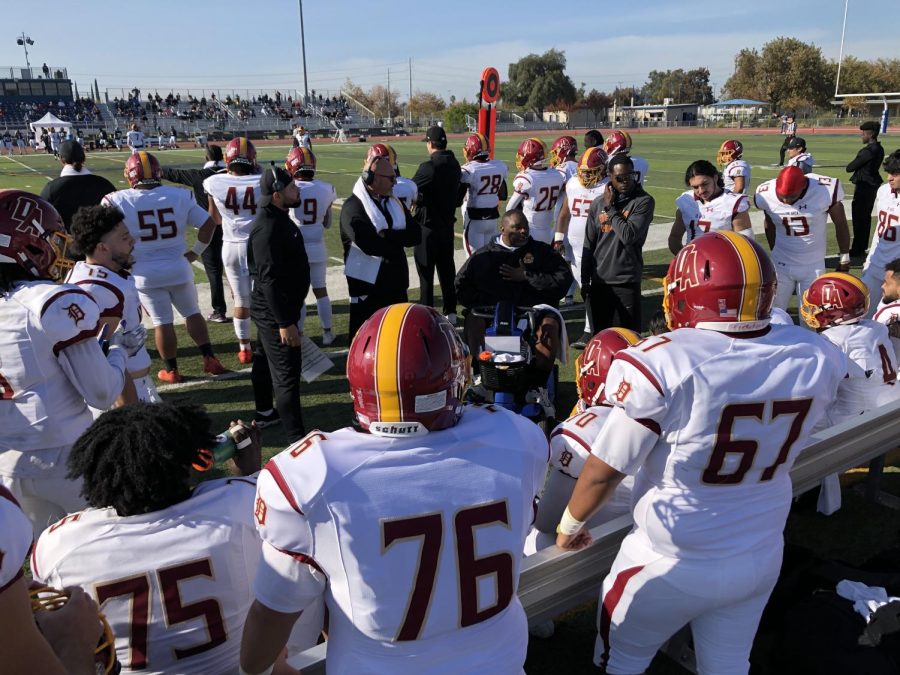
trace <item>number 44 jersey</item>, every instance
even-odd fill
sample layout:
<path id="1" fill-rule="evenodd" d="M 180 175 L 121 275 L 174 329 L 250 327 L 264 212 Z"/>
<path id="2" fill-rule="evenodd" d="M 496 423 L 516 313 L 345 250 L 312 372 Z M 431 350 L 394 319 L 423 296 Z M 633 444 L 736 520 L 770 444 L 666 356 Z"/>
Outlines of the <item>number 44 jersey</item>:
<path id="1" fill-rule="evenodd" d="M 739 338 L 709 330 L 685 328 L 647 339 L 616 355 L 606 382 L 607 400 L 659 437 L 652 447 L 631 441 L 633 424 L 618 424 L 614 413 L 592 447 L 592 452 L 616 470 L 635 476 L 633 515 L 637 531 L 641 531 L 658 554 L 681 558 L 724 558 L 767 546 L 780 539 L 791 501 L 790 468 L 814 425 L 834 401 L 839 383 L 850 366 L 844 353 L 812 331 L 792 326 L 771 326 L 763 335 Z"/>
<path id="2" fill-rule="evenodd" d="M 519 674 L 523 668 L 528 637 L 525 613 L 516 595 L 524 541 L 534 517 L 534 498 L 543 483 L 548 461 L 548 443 L 536 425 L 501 408 L 468 406 L 456 427 L 409 438 L 392 439 L 373 436 L 348 428 L 329 433 L 314 432 L 273 458 L 260 475 L 256 508 L 258 526 L 265 543 L 253 592 L 261 603 L 279 612 L 295 612 L 324 591 L 330 619 L 327 658 L 330 673 L 387 673 L 399 672 Z"/>

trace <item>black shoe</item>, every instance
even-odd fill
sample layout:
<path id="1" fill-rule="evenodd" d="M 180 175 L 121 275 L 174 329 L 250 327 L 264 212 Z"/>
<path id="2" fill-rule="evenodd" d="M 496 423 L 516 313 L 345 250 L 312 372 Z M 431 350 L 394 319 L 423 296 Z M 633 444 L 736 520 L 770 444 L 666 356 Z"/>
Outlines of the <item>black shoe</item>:
<path id="1" fill-rule="evenodd" d="M 217 311 L 212 311 L 206 318 L 207 322 L 222 323 L 227 323 L 229 320 L 224 313 Z"/>
<path id="2" fill-rule="evenodd" d="M 576 349 L 583 350 L 592 337 L 591 333 L 585 332 L 577 341 L 571 344 L 571 348 L 572 347 Z"/>
<path id="3" fill-rule="evenodd" d="M 253 419 L 259 429 L 263 429 L 276 424 L 280 422 L 280 416 L 277 410 L 272 410 L 267 416 L 259 412 L 255 412 Z"/>

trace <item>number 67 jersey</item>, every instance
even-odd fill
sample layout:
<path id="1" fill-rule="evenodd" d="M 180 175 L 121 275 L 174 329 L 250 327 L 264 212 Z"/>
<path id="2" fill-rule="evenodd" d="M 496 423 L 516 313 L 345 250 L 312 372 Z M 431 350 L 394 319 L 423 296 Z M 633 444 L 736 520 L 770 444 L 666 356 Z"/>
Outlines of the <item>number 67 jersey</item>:
<path id="1" fill-rule="evenodd" d="M 329 612 L 328 671 L 339 673 L 522 673 L 527 644 L 527 619 L 516 594 L 524 541 L 534 517 L 534 498 L 543 483 L 548 460 L 548 443 L 536 425 L 501 408 L 468 406 L 456 427 L 409 438 L 382 438 L 345 428 L 329 434 L 314 432 L 273 458 L 259 476 L 256 510 L 258 527 L 264 541 L 262 558 L 253 590 L 258 601 L 277 612 L 296 612 L 324 591 Z"/>
<path id="2" fill-rule="evenodd" d="M 792 326 L 773 326 L 745 338 L 705 329 L 684 328 L 648 339 L 616 355 L 606 381 L 607 400 L 659 437 L 654 446 L 637 442 L 639 426 L 623 422 L 620 411 L 613 412 L 591 451 L 612 467 L 628 475 L 636 474 L 632 511 L 636 529 L 646 537 L 657 554 L 688 559 L 723 558 L 770 546 L 779 541 L 790 505 L 792 491 L 789 470 L 812 429 L 833 402 L 841 379 L 848 373 L 849 364 L 845 355 L 822 337 L 806 329 Z"/>

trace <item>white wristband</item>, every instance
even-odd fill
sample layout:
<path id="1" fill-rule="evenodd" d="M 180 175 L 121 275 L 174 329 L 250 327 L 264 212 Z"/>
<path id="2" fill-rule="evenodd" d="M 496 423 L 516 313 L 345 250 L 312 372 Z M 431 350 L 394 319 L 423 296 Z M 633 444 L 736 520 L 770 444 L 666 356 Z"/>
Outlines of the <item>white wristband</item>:
<path id="1" fill-rule="evenodd" d="M 209 245 L 209 243 L 204 243 L 198 239 L 194 244 L 191 251 L 199 257 L 200 257 Z"/>
<path id="2" fill-rule="evenodd" d="M 557 527 L 557 533 L 567 535 L 573 535 L 580 531 L 584 526 L 586 522 L 576 520 L 571 514 L 567 506 Z"/>
<path id="3" fill-rule="evenodd" d="M 239 666 L 239 675 L 271 675 L 274 669 L 274 663 L 262 672 L 258 673 L 249 673 Z"/>
<path id="4" fill-rule="evenodd" d="M 850 257 L 849 253 L 842 253 L 841 252 L 839 261 L 841 265 L 845 264 L 848 264 L 850 261 Z"/>
<path id="5" fill-rule="evenodd" d="M 554 242 L 559 242 L 564 241 L 566 236 L 565 233 L 559 232 L 555 232 L 554 235 Z"/>

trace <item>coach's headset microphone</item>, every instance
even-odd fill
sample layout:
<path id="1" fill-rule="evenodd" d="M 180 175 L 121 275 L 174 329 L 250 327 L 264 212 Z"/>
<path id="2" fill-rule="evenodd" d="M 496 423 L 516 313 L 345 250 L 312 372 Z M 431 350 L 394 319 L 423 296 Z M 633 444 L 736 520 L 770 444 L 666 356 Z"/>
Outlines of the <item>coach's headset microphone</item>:
<path id="1" fill-rule="evenodd" d="M 271 169 L 273 176 L 273 181 L 271 187 L 272 192 L 280 192 L 286 188 L 287 186 L 281 182 L 278 176 L 276 169 L 276 165 L 275 161 L 270 161 Z"/>

